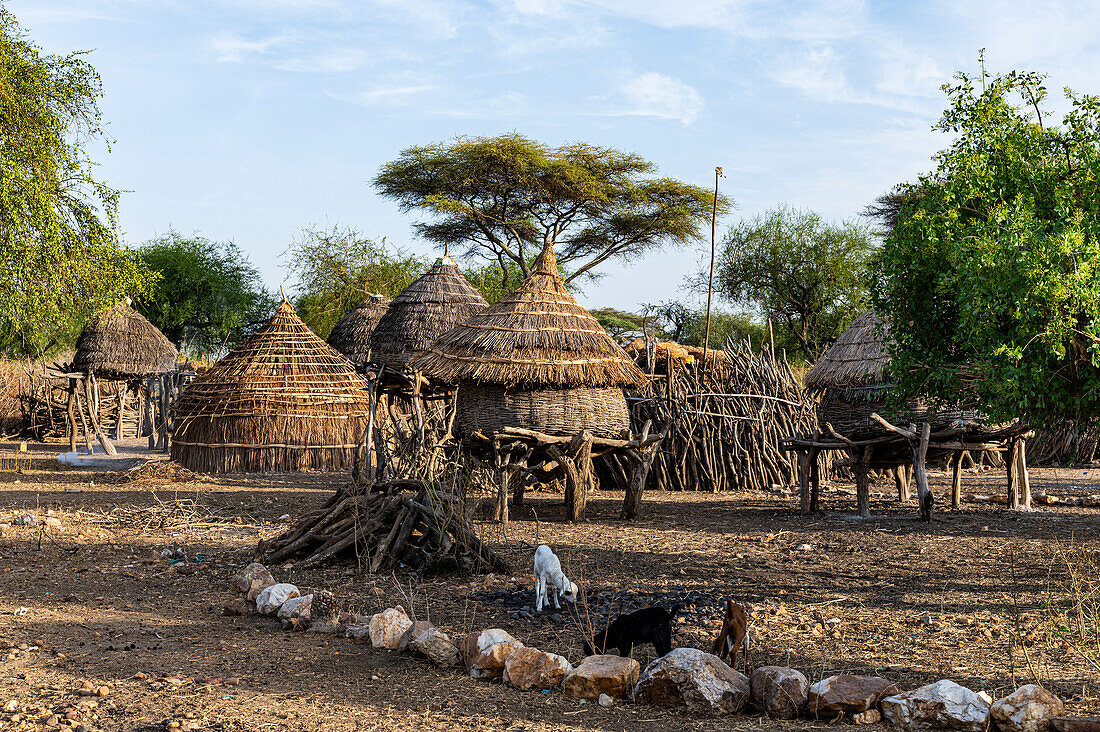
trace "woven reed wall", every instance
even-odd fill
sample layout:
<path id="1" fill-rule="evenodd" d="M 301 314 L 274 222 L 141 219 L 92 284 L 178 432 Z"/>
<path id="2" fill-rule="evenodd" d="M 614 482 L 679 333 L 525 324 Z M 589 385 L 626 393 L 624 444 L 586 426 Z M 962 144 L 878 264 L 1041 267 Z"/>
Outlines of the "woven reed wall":
<path id="1" fill-rule="evenodd" d="M 574 435 L 585 429 L 597 436 L 616 438 L 629 428 L 630 419 L 623 391 L 621 387 L 556 389 L 546 390 L 508 389 L 493 385 L 462 385 L 458 391 L 455 423 L 458 434 L 467 435 L 479 429 L 488 433 L 506 427 L 519 427 L 555 435 Z"/>

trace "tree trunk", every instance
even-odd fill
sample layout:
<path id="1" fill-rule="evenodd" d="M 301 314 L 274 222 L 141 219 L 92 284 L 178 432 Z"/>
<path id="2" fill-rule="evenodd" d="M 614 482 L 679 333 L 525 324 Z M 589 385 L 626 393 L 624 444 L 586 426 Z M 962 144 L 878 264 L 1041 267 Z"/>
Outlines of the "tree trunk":
<path id="1" fill-rule="evenodd" d="M 914 482 L 917 488 L 920 514 L 921 521 L 931 521 L 934 499 L 929 487 L 926 466 L 927 451 L 930 432 L 930 427 L 929 423 L 922 423 L 919 442 L 912 446 L 914 474 Z"/>

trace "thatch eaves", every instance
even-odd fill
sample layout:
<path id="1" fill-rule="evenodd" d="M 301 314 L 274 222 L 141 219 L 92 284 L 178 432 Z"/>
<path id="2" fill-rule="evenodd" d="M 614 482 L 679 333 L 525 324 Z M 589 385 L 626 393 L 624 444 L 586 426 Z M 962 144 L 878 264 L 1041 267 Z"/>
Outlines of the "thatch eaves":
<path id="1" fill-rule="evenodd" d="M 121 302 L 94 315 L 79 335 L 71 368 L 78 372 L 92 373 L 106 378 L 123 380 L 165 373 L 175 370 L 178 356 L 177 350 L 161 331 L 125 302 Z"/>
<path id="2" fill-rule="evenodd" d="M 395 369 L 404 369 L 409 361 L 427 350 L 439 336 L 488 306 L 487 302 L 465 279 L 453 259 L 446 255 L 436 261 L 426 273 L 410 285 L 394 299 L 375 327 L 370 340 L 371 361 Z"/>
<path id="3" fill-rule="evenodd" d="M 813 393 L 828 389 L 853 389 L 888 386 L 890 382 L 888 371 L 890 360 L 888 349 L 890 342 L 885 324 L 879 316 L 872 311 L 868 310 L 855 319 L 804 377 L 804 386 Z"/>
<path id="4" fill-rule="evenodd" d="M 586 309 L 579 305 L 567 290 L 559 272 L 552 246 L 547 245 L 541 253 L 530 276 L 511 293 L 440 337 L 425 355 L 415 360 L 415 367 L 430 378 L 449 384 L 471 383 L 530 388 L 622 387 L 645 384 L 646 378 L 633 361 Z"/>
<path id="5" fill-rule="evenodd" d="M 362 368 L 369 359 L 371 337 L 375 328 L 389 306 L 390 299 L 380 294 L 374 294 L 368 299 L 354 307 L 337 322 L 327 340 L 328 344 L 344 355 L 358 368 Z"/>

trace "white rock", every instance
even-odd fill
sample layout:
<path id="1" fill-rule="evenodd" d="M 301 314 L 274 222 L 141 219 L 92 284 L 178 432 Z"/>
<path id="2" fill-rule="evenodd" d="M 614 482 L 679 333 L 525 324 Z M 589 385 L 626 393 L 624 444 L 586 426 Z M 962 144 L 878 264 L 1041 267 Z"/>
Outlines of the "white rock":
<path id="1" fill-rule="evenodd" d="M 606 694 L 601 693 L 598 699 L 599 706 L 607 708 L 615 706 L 615 700 L 611 697 Z"/>
<path id="2" fill-rule="evenodd" d="M 275 614 L 287 600 L 301 596 L 297 586 L 287 583 L 281 583 L 270 586 L 258 594 L 256 598 L 257 612 L 267 615 Z"/>
<path id="3" fill-rule="evenodd" d="M 990 707 L 978 694 L 950 680 L 941 680 L 911 692 L 894 695 L 883 699 L 881 703 L 883 715 L 887 722 L 903 729 L 923 732 L 940 729 L 961 730 L 965 732 L 985 732 L 989 723 Z"/>
<path id="4" fill-rule="evenodd" d="M 1034 684 L 1028 684 L 1021 687 L 1011 694 L 997 701 L 991 706 L 990 713 L 1000 732 L 1045 732 L 1049 729 L 1051 719 L 1063 715 L 1065 711 L 1063 702 L 1056 696 L 1042 687 Z"/>
<path id="5" fill-rule="evenodd" d="M 524 646 L 507 632 L 498 628 L 469 632 L 463 644 L 463 658 L 472 678 L 502 678 L 506 660 L 512 652 Z"/>
<path id="6" fill-rule="evenodd" d="M 35 526 L 37 523 L 37 518 L 34 514 L 28 513 L 14 518 L 11 523 L 15 526 Z"/>
<path id="7" fill-rule="evenodd" d="M 242 569 L 233 577 L 232 584 L 232 589 L 241 593 L 247 593 L 250 589 L 254 581 L 262 579 L 267 581 L 266 586 L 271 586 L 277 583 L 267 568 L 263 565 L 259 563 L 251 563 Z"/>
<path id="8" fill-rule="evenodd" d="M 313 593 L 308 595 L 290 598 L 284 602 L 278 611 L 278 618 L 286 620 L 297 618 L 309 618 L 313 597 Z"/>
<path id="9" fill-rule="evenodd" d="M 694 648 L 678 648 L 652 662 L 641 675 L 634 692 L 635 701 L 663 706 L 684 706 L 693 712 L 711 715 L 730 714 L 739 711 L 748 703 L 750 696 L 749 678 L 733 669 L 716 656 Z"/>
<path id="10" fill-rule="evenodd" d="M 380 648 L 395 649 L 399 647 L 402 636 L 413 623 L 401 605 L 388 609 L 371 617 L 369 621 L 370 638 L 373 647 Z"/>

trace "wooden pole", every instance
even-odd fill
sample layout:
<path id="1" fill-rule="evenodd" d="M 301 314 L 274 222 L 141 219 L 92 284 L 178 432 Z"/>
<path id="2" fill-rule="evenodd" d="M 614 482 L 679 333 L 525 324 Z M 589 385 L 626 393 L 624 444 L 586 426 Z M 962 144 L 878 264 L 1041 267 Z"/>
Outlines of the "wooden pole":
<path id="1" fill-rule="evenodd" d="M 144 390 L 144 399 L 145 427 L 148 434 L 148 438 L 147 442 L 149 451 L 155 449 L 156 433 L 155 408 L 152 395 L 152 379 L 146 379 Z"/>
<path id="2" fill-rule="evenodd" d="M 810 506 L 810 512 L 815 514 L 820 511 L 820 469 L 821 453 L 816 449 L 812 449 L 810 461 L 810 481 L 811 487 Z"/>
<path id="3" fill-rule="evenodd" d="M 705 374 L 706 369 L 708 352 L 710 345 L 709 340 L 711 328 L 711 310 L 714 270 L 716 255 L 716 216 L 718 196 L 719 178 L 724 177 L 722 167 L 715 167 L 715 185 L 712 209 L 711 244 L 711 250 L 708 285 L 706 312 L 705 337 L 703 345 L 702 369 Z"/>
<path id="4" fill-rule="evenodd" d="M 125 403 L 128 390 L 125 382 L 120 382 L 119 389 L 117 395 L 117 416 L 115 428 L 115 439 L 120 440 L 124 438 Z"/>
<path id="5" fill-rule="evenodd" d="M 962 463 L 967 451 L 960 451 L 952 457 L 952 477 L 951 504 L 953 509 L 958 510 L 961 508 L 961 473 Z"/>
<path id="6" fill-rule="evenodd" d="M 895 483 L 898 493 L 898 500 L 902 503 L 906 503 L 910 500 L 909 477 L 909 466 L 905 465 L 897 465 L 893 471 Z"/>
<path id="7" fill-rule="evenodd" d="M 76 453 L 76 430 L 75 407 L 75 396 L 76 388 L 74 379 L 68 378 L 68 385 L 67 412 L 67 421 L 69 437 L 69 452 Z"/>
<path id="8" fill-rule="evenodd" d="M 857 499 L 857 511 L 859 516 L 865 518 L 870 516 L 870 504 L 869 489 L 870 485 L 869 472 L 869 465 L 873 448 L 869 446 L 863 446 L 855 457 L 857 461 L 854 467 L 855 471 Z"/>
<path id="9" fill-rule="evenodd" d="M 99 441 L 106 454 L 112 456 L 117 454 L 116 450 L 102 429 L 98 416 L 98 410 L 91 405 L 96 401 L 97 390 L 94 374 L 89 373 L 85 380 L 85 394 L 92 428 L 98 441 Z"/>
<path id="10" fill-rule="evenodd" d="M 1009 453 L 1005 461 L 1007 480 L 1007 489 L 1008 505 L 1011 510 L 1018 510 L 1020 507 L 1020 499 L 1018 483 L 1018 459 L 1020 439 L 1015 437 L 1011 439 L 1009 447 Z"/>
<path id="11" fill-rule="evenodd" d="M 1021 437 L 1019 441 L 1019 447 L 1017 457 L 1017 481 L 1021 495 L 1021 509 L 1025 511 L 1032 511 L 1031 500 L 1031 493 L 1029 477 L 1026 462 L 1026 438 Z"/>
<path id="12" fill-rule="evenodd" d="M 811 454 L 812 448 L 799 450 L 797 453 L 800 496 L 800 515 L 810 515 L 811 511 L 810 506 L 810 470 Z"/>
<path id="13" fill-rule="evenodd" d="M 170 383 L 167 375 L 162 375 L 159 380 L 159 405 L 160 415 L 157 448 L 166 453 L 169 448 L 168 441 L 169 393 Z"/>
<path id="14" fill-rule="evenodd" d="M 927 422 L 922 424 L 919 441 L 912 445 L 914 476 L 914 481 L 917 488 L 921 521 L 931 521 L 934 499 L 929 488 L 926 467 L 926 462 L 930 430 L 930 426 Z"/>

